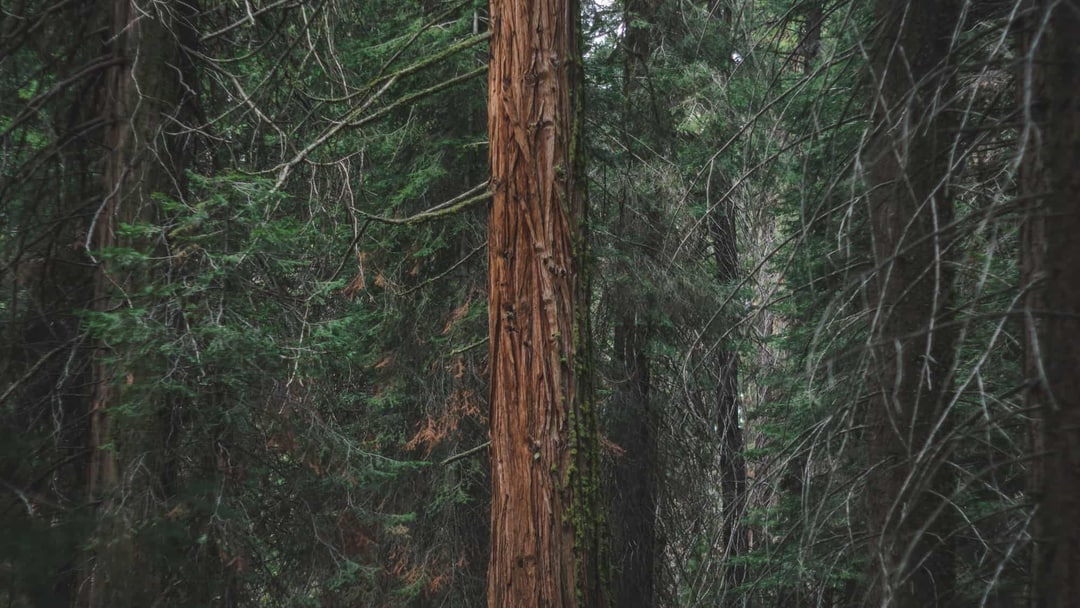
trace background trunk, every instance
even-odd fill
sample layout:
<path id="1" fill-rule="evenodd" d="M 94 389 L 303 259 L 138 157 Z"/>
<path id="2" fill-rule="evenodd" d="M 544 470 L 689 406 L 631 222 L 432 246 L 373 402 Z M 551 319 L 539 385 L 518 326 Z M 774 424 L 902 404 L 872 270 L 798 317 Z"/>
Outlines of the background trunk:
<path id="1" fill-rule="evenodd" d="M 187 34 L 186 44 L 193 44 L 189 20 L 196 10 L 192 4 L 180 4 L 173 13 L 164 5 L 146 11 L 130 0 L 115 0 L 107 5 L 111 15 L 110 38 L 116 63 L 106 71 L 100 109 L 105 120 L 104 141 L 106 151 L 102 202 L 91 219 L 89 230 L 91 250 L 97 253 L 121 246 L 145 249 L 151 244 L 130 242 L 117 236 L 122 225 L 157 219 L 153 194 L 180 195 L 188 152 L 184 137 L 168 134 L 168 129 L 180 130 L 179 120 L 190 91 L 181 80 L 192 72 L 181 50 L 181 36 Z M 116 429 L 109 410 L 121 404 L 121 378 L 127 377 L 129 384 L 137 370 L 116 368 L 105 361 L 110 355 L 106 344 L 96 344 L 93 353 L 93 394 L 90 405 L 88 446 L 90 457 L 86 495 L 101 511 L 101 525 L 80 591 L 79 604 L 87 607 L 150 602 L 157 596 L 150 576 L 131 577 L 134 568 L 145 574 L 148 561 L 139 566 L 130 525 L 126 525 L 122 501 L 113 497 L 119 490 L 123 453 L 162 453 L 162 445 L 146 445 L 146 441 L 165 443 L 156 428 Z M 96 259 L 92 311 L 108 312 L 126 304 L 116 294 L 128 293 L 150 279 L 114 271 L 105 259 Z M 167 466 L 152 459 L 148 463 L 160 465 L 155 473 L 167 476 Z"/>
<path id="2" fill-rule="evenodd" d="M 1040 314 L 1047 309 L 1044 296 L 1044 262 L 1046 255 L 1046 225 L 1042 198 L 1049 189 L 1036 129 L 1045 128 L 1045 112 L 1042 103 L 1033 103 L 1032 94 L 1042 95 L 1045 90 L 1044 71 L 1036 62 L 1025 61 L 1020 64 L 1017 75 L 1018 83 L 1017 107 L 1022 112 L 1032 112 L 1020 134 L 1022 156 L 1018 177 L 1020 196 L 1026 199 L 1026 214 L 1020 228 L 1020 280 L 1024 295 L 1024 316 L 1023 321 L 1024 351 L 1023 372 L 1025 381 L 1024 404 L 1029 411 L 1034 412 L 1028 438 L 1028 448 L 1033 456 L 1045 453 L 1041 409 L 1046 401 L 1040 352 L 1045 323 Z M 1041 528 L 1042 518 L 1034 518 L 1031 524 L 1032 545 L 1028 599 L 1033 607 L 1038 605 L 1041 571 L 1039 550 L 1044 533 Z M 1042 17 L 1035 13 L 1035 3 L 1031 3 L 1020 24 L 1017 51 L 1021 57 L 1035 50 L 1034 41 Z M 1025 489 L 1034 502 L 1038 501 L 1043 489 L 1043 464 L 1037 460 L 1035 465 L 1028 467 Z"/>
<path id="3" fill-rule="evenodd" d="M 609 470 L 607 495 L 612 541 L 614 576 L 611 592 L 616 606 L 648 608 L 656 605 L 657 495 L 659 479 L 658 440 L 661 418 L 650 398 L 650 362 L 648 350 L 653 334 L 656 302 L 649 285 L 642 283 L 643 266 L 651 269 L 657 251 L 662 251 L 660 202 L 641 191 L 650 189 L 637 173 L 643 170 L 640 154 L 648 152 L 639 140 L 655 141 L 651 136 L 664 125 L 648 78 L 655 13 L 662 0 L 628 0 L 623 4 L 623 69 L 621 145 L 630 152 L 622 169 L 624 184 L 619 200 L 617 222 L 621 260 L 612 300 L 618 307 L 614 324 L 612 396 L 602 420 L 606 437 L 618 447 Z"/>
<path id="4" fill-rule="evenodd" d="M 725 604 L 738 606 L 743 600 L 732 591 L 745 582 L 747 568 L 739 561 L 749 549 L 748 534 L 742 520 L 746 511 L 747 469 L 744 454 L 744 442 L 739 410 L 738 354 L 726 343 L 721 343 L 714 356 L 716 380 L 715 393 L 717 408 L 717 426 L 719 434 L 719 452 L 720 488 L 723 505 L 723 517 L 720 541 L 725 557 Z M 710 206 L 709 226 L 714 259 L 717 266 L 717 280 L 721 284 L 731 288 L 738 276 L 738 255 L 734 216 L 734 206 L 729 196 Z M 726 314 L 724 328 L 735 326 L 734 315 Z M 729 188 L 725 182 L 717 191 L 728 193 Z M 721 339 L 727 342 L 732 339 L 728 336 Z"/>
<path id="5" fill-rule="evenodd" d="M 1037 606 L 1060 607 L 1074 605 L 1080 594 L 1080 525 L 1075 514 L 1080 512 L 1080 310 L 1080 281 L 1076 280 L 1080 262 L 1080 182 L 1078 142 L 1080 138 L 1080 52 L 1080 17 L 1073 6 L 1049 2 L 1034 2 L 1038 9 L 1025 36 L 1035 46 L 1024 65 L 1030 77 L 1021 78 L 1024 93 L 1030 94 L 1022 108 L 1028 127 L 1024 129 L 1027 173 L 1023 175 L 1024 197 L 1035 210 L 1027 223 L 1025 249 L 1030 261 L 1024 267 L 1030 281 L 1045 281 L 1027 303 L 1029 319 L 1042 315 L 1036 330 L 1029 329 L 1028 380 L 1033 386 L 1030 403 L 1041 411 L 1041 445 L 1041 472 L 1042 494 L 1037 498 L 1035 588 Z"/>
<path id="6" fill-rule="evenodd" d="M 948 413 L 955 333 L 940 326 L 949 320 L 953 270 L 947 259 L 952 244 L 947 232 L 953 211 L 947 188 L 950 152 L 944 112 L 933 100 L 949 101 L 947 54 L 958 14 L 952 2 L 908 2 L 901 11 L 894 2 L 879 1 L 876 12 L 880 29 L 870 60 L 875 94 L 872 110 L 874 129 L 866 163 L 869 167 L 870 204 L 875 272 L 870 284 L 871 353 L 867 429 L 869 531 L 871 543 L 869 606 L 925 607 L 947 604 L 956 577 L 950 548 L 947 500 L 951 494 L 944 438 Z"/>
<path id="7" fill-rule="evenodd" d="M 649 330 L 631 311 L 622 317 L 615 328 L 614 341 L 615 371 L 622 376 L 615 378 L 610 412 L 606 417 L 607 435 L 620 449 L 612 466 L 609 496 L 615 572 L 613 595 L 616 605 L 630 608 L 655 606 L 654 572 L 656 543 L 656 496 L 658 477 L 656 416 L 649 404 L 649 363 L 645 350 Z"/>

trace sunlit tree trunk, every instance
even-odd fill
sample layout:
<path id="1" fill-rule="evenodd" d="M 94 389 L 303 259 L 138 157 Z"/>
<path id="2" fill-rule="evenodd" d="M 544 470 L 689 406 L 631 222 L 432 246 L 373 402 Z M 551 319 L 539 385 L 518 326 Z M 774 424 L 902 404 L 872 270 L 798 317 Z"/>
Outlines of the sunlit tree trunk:
<path id="1" fill-rule="evenodd" d="M 871 340 L 866 446 L 869 462 L 867 495 L 871 556 L 868 575 L 871 581 L 867 606 L 921 607 L 947 605 L 955 577 L 948 522 L 950 490 L 945 447 L 955 336 L 948 324 L 952 299 L 953 271 L 950 264 L 952 204 L 948 191 L 950 151 L 947 114 L 950 40 L 959 13 L 954 2 L 913 1 L 901 4 L 878 0 L 870 66 L 873 76 L 872 137 L 863 161 L 869 168 L 869 196 L 875 269 L 869 285 Z"/>
<path id="2" fill-rule="evenodd" d="M 492 481 L 492 529 L 487 602 L 493 608 L 521 606 L 567 607 L 604 605 L 600 532 L 603 517 L 598 500 L 596 415 L 591 402 L 588 303 L 586 272 L 586 194 L 580 142 L 581 116 L 581 67 L 578 2 L 568 0 L 491 0 L 490 9 L 492 35 L 489 74 L 489 138 L 493 199 L 489 222 L 490 421 Z"/>
<path id="3" fill-rule="evenodd" d="M 1023 34 L 1025 55 L 1021 64 L 1021 114 L 1025 123 L 1020 135 L 1025 155 L 1021 173 L 1021 196 L 1030 210 L 1024 235 L 1024 286 L 1031 290 L 1026 306 L 1027 326 L 1029 402 L 1038 411 L 1035 480 L 1042 488 L 1036 496 L 1035 556 L 1033 572 L 1035 606 L 1051 608 L 1074 606 L 1080 597 L 1080 462 L 1080 170 L 1080 94 L 1080 14 L 1074 4 L 1036 0 L 1027 4 L 1028 13 Z"/>

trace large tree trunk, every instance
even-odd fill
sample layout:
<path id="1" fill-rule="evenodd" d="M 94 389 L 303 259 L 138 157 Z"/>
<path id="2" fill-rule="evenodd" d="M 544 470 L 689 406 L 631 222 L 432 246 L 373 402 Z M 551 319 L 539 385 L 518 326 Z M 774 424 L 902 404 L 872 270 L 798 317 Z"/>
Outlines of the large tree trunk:
<path id="1" fill-rule="evenodd" d="M 110 40 L 117 63 L 107 71 L 101 98 L 101 112 L 105 120 L 104 142 L 105 156 L 101 203 L 93 215 L 88 232 L 92 249 L 97 252 L 120 246 L 145 245 L 123 241 L 118 235 L 120 225 L 155 219 L 153 195 L 161 192 L 176 197 L 183 181 L 184 160 L 188 155 L 183 136 L 167 135 L 167 129 L 179 130 L 178 121 L 191 85 L 181 82 L 182 75 L 190 76 L 189 63 L 183 55 L 180 36 L 190 32 L 190 18 L 195 10 L 192 2 L 171 6 L 140 7 L 132 0 L 113 0 L 103 3 L 110 12 Z M 119 377 L 130 373 L 105 362 L 110 354 L 105 344 L 95 344 L 93 394 L 90 405 L 88 446 L 90 454 L 87 488 L 88 499 L 97 506 L 100 521 L 96 546 L 87 563 L 86 579 L 80 586 L 79 605 L 90 607 L 151 602 L 156 593 L 145 561 L 140 565 L 117 494 L 126 439 L 156 437 L 155 429 L 120 432 L 112 424 L 110 410 L 120 404 Z M 95 258 L 94 299 L 89 308 L 98 312 L 110 312 L 125 304 L 115 296 L 133 291 L 141 279 L 114 271 L 105 260 Z M 131 576 L 136 569 L 143 575 Z"/>
<path id="2" fill-rule="evenodd" d="M 878 37 L 873 42 L 871 61 L 875 97 L 872 106 L 873 135 L 864 161 L 869 168 L 869 196 L 875 269 L 870 285 L 871 352 L 866 440 L 868 460 L 868 520 L 871 546 L 869 606 L 937 607 L 948 602 L 955 578 L 948 523 L 950 487 L 945 460 L 949 453 L 941 447 L 947 426 L 955 335 L 947 326 L 954 274 L 949 263 L 952 206 L 947 189 L 950 149 L 942 106 L 949 96 L 948 50 L 958 13 L 954 2 L 911 1 L 903 5 L 881 0 L 877 4 Z"/>
<path id="3" fill-rule="evenodd" d="M 487 602 L 494 608 L 518 606 L 602 606 L 600 532 L 602 517 L 597 500 L 597 425 L 591 401 L 588 294 L 584 263 L 587 245 L 585 180 L 580 142 L 581 116 L 581 69 L 578 4 L 572 0 L 491 0 L 491 58 L 489 70 L 489 134 L 493 197 L 489 223 L 490 420 L 492 481 L 492 530 Z"/>
<path id="4" fill-rule="evenodd" d="M 1080 266 L 1080 136 L 1080 18 L 1075 5 L 1038 0 L 1031 2 L 1026 37 L 1028 53 L 1021 69 L 1022 114 L 1026 119 L 1021 141 L 1025 154 L 1021 178 L 1022 196 L 1032 208 L 1025 232 L 1025 280 L 1035 284 L 1026 311 L 1029 318 L 1041 317 L 1036 325 L 1028 325 L 1030 403 L 1038 408 L 1040 421 L 1036 480 L 1041 481 L 1035 532 L 1036 554 L 1033 573 L 1035 605 L 1050 608 L 1074 606 L 1080 596 L 1080 454 Z"/>

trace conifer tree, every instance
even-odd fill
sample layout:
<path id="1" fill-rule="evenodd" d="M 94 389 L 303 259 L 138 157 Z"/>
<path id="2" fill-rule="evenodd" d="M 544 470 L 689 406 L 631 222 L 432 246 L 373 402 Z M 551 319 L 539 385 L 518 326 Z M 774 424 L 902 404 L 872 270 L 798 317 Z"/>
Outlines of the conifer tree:
<path id="1" fill-rule="evenodd" d="M 894 3 L 882 1 L 875 11 L 878 29 L 869 66 L 873 75 L 872 140 L 866 155 L 875 272 L 871 280 L 868 315 L 872 339 L 866 443 L 868 459 L 868 519 L 871 543 L 870 604 L 906 607 L 947 605 L 953 592 L 955 573 L 950 545 L 946 496 L 951 492 L 946 464 L 936 447 L 949 422 L 955 339 L 949 326 L 953 287 L 951 226 L 954 215 L 950 189 L 950 133 L 947 113 L 929 100 L 950 94 L 949 50 L 960 9 L 952 2 L 907 2 L 899 12 Z"/>
<path id="2" fill-rule="evenodd" d="M 493 0 L 490 4 L 492 38 L 489 72 L 489 149 L 493 198 L 488 229 L 490 361 L 490 409 L 492 488 L 492 529 L 487 602 L 493 608 L 516 606 L 603 606 L 600 543 L 602 516 L 598 508 L 598 432 L 592 397 L 587 265 L 587 203 L 581 141 L 582 85 L 578 4 L 571 0 L 539 0 L 532 2 Z"/>
<path id="3" fill-rule="evenodd" d="M 1080 366 L 1080 283 L 1076 279 L 1080 262 L 1080 194 L 1078 141 L 1080 137 L 1080 102 L 1076 93 L 1080 84 L 1080 48 L 1075 44 L 1080 33 L 1080 17 L 1073 6 L 1041 1 L 1028 3 L 1021 32 L 1022 46 L 1020 111 L 1023 116 L 1021 194 L 1028 208 L 1025 228 L 1023 288 L 1031 291 L 1023 314 L 1029 321 L 1027 332 L 1029 402 L 1036 408 L 1037 432 L 1034 497 L 1037 502 L 1032 599 L 1035 606 L 1050 608 L 1073 605 L 1080 594 L 1080 525 L 1073 514 L 1080 503 L 1080 391 L 1077 383 Z"/>

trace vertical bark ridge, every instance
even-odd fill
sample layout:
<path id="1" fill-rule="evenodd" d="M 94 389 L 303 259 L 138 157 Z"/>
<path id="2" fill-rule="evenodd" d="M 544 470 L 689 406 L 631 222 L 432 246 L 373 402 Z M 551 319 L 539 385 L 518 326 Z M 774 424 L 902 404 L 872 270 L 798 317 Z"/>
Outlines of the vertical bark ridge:
<path id="1" fill-rule="evenodd" d="M 490 1 L 492 35 L 489 74 L 489 134 L 493 197 L 489 223 L 489 315 L 491 378 L 492 539 L 488 589 L 490 607 L 598 605 L 600 595 L 595 554 L 598 548 L 595 497 L 596 418 L 590 404 L 588 298 L 584 264 L 586 247 L 584 178 L 578 137 L 580 109 L 577 3 L 564 0 Z"/>

